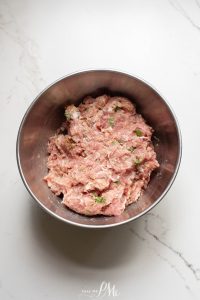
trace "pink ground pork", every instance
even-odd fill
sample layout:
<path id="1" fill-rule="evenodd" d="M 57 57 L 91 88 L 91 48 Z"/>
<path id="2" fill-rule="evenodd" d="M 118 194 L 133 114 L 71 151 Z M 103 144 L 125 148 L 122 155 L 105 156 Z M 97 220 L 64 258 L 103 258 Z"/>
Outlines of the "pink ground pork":
<path id="1" fill-rule="evenodd" d="M 47 165 L 49 170 L 48 174 L 44 179 L 54 194 L 63 196 L 63 203 L 72 210 L 85 215 L 99 215 L 118 216 L 124 211 L 127 205 L 137 201 L 142 191 L 146 188 L 153 170 L 159 167 L 155 152 L 151 140 L 153 131 L 151 127 L 147 125 L 142 116 L 136 113 L 135 106 L 127 98 L 121 97 L 112 97 L 105 95 L 96 98 L 88 97 L 77 107 L 73 105 L 67 106 L 65 110 L 66 120 L 54 136 L 50 138 L 48 146 L 49 155 Z"/>

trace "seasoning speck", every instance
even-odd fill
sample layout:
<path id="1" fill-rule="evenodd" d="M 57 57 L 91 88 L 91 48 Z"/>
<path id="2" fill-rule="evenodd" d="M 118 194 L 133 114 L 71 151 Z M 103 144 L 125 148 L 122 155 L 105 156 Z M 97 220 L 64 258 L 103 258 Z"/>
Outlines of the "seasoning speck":
<path id="1" fill-rule="evenodd" d="M 137 147 L 130 146 L 132 147 L 128 148 L 128 152 L 129 150 L 132 154 L 136 148 Z"/>

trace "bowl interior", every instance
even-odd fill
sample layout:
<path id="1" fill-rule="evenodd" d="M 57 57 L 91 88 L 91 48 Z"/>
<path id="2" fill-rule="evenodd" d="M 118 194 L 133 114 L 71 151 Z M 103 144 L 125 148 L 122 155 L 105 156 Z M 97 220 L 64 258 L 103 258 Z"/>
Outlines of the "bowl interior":
<path id="1" fill-rule="evenodd" d="M 162 197 L 172 182 L 178 167 L 180 159 L 180 135 L 173 115 L 170 109 L 166 103 L 157 92 L 144 82 L 134 77 L 121 72 L 111 71 L 85 71 L 68 76 L 58 81 L 52 85 L 41 94 L 38 97 L 29 108 L 22 122 L 19 132 L 17 149 L 19 169 L 26 186 L 36 200 L 49 212 L 65 221 L 82 226 L 98 227 L 116 225 L 138 217 L 156 204 Z M 141 113 L 151 127 L 155 130 L 153 140 L 158 160 L 160 164 L 160 168 L 153 173 L 149 184 L 146 190 L 136 203 L 128 206 L 122 215 L 117 217 L 107 217 L 103 216 L 93 217 L 87 217 L 76 213 L 68 209 L 61 203 L 61 199 L 57 197 L 52 193 L 43 180 L 48 171 L 46 166 L 47 156 L 47 145 L 49 137 L 53 135 L 64 119 L 64 106 L 71 103 L 75 104 L 79 104 L 85 96 L 90 95 L 97 96 L 106 93 L 112 95 L 122 95 L 127 97 L 136 104 L 137 112 Z"/>

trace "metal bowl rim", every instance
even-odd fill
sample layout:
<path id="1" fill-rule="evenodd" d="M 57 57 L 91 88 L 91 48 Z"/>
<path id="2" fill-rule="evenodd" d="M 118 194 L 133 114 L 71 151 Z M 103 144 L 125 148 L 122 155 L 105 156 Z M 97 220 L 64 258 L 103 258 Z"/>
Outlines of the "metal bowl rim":
<path id="1" fill-rule="evenodd" d="M 157 89 L 148 82 L 138 76 L 122 71 L 114 69 L 84 69 L 67 74 L 56 80 L 41 91 L 35 98 L 29 106 L 26 111 L 24 115 L 20 124 L 17 136 L 16 147 L 16 155 L 17 163 L 20 175 L 25 186 L 27 190 L 32 197 L 43 209 L 51 215 L 63 222 L 80 227 L 85 228 L 93 228 L 97 229 L 104 228 L 113 227 L 125 224 L 131 221 L 135 220 L 149 212 L 152 209 L 161 201 L 170 189 L 177 175 L 179 169 L 182 156 L 182 139 L 180 127 L 176 116 L 171 106 L 168 102 Z M 27 116 L 34 105 L 37 102 L 41 95 L 58 82 L 66 78 L 83 73 L 87 73 L 90 72 L 114 72 L 134 78 L 139 80 L 144 83 L 152 89 L 161 97 L 163 102 L 165 103 L 173 117 L 175 121 L 176 128 L 178 133 L 178 142 L 179 152 L 177 161 L 174 173 L 166 188 L 157 200 L 150 206 L 145 210 L 137 215 L 124 221 L 116 223 L 104 225 L 92 225 L 77 223 L 66 219 L 60 216 L 53 212 L 44 205 L 41 202 L 32 192 L 24 176 L 22 169 L 20 160 L 19 147 L 19 143 L 22 129 Z"/>

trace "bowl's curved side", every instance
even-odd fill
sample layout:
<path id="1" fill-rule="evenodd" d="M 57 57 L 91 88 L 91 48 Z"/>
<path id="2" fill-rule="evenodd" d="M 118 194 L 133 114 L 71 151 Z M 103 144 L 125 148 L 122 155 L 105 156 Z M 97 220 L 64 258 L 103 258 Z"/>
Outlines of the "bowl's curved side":
<path id="1" fill-rule="evenodd" d="M 46 89 L 35 99 L 26 112 L 19 128 L 16 146 L 17 161 L 20 174 L 27 189 L 33 198 L 39 203 L 42 208 L 55 217 L 70 224 L 92 228 L 104 228 L 119 225 L 138 218 L 154 207 L 165 195 L 170 188 L 177 174 L 180 165 L 182 149 L 181 134 L 177 119 L 173 111 L 167 102 L 161 97 L 159 93 L 148 84 L 140 79 L 134 76 L 125 73 L 112 70 L 89 70 L 72 74 L 58 80 Z M 49 189 L 42 179 L 48 171 L 46 165 L 47 152 L 46 148 L 49 137 L 53 135 L 64 119 L 63 112 L 64 105 L 71 103 L 78 104 L 85 96 L 90 95 L 97 96 L 103 93 L 108 93 L 112 95 L 123 95 L 127 97 L 135 103 L 138 110 L 155 130 L 155 136 L 154 143 L 155 147 L 161 167 L 153 175 L 146 191 L 136 204 L 130 205 L 120 217 L 88 217 L 77 214 L 63 206 L 58 199 Z"/>

